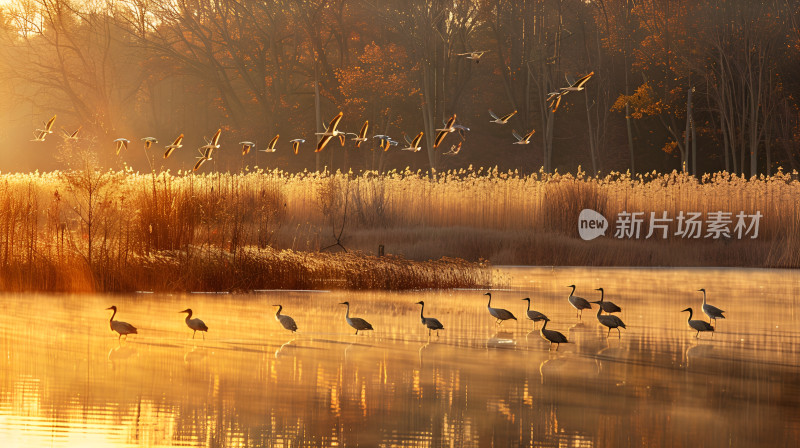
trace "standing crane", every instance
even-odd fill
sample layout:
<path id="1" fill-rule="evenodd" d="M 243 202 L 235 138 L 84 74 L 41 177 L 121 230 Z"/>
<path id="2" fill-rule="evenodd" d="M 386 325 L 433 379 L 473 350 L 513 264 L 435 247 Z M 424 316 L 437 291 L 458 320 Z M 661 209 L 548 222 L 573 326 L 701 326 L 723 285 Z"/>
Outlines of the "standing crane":
<path id="1" fill-rule="evenodd" d="M 372 325 L 362 318 L 354 317 L 351 318 L 349 315 L 349 310 L 350 306 L 349 302 L 346 301 L 339 304 L 347 306 L 346 320 L 348 324 L 356 330 L 356 336 L 359 330 L 363 331 L 366 330 L 373 330 Z"/>
<path id="2" fill-rule="evenodd" d="M 491 293 L 488 292 L 483 295 L 488 295 L 489 297 L 488 303 L 487 307 L 490 314 L 497 319 L 496 323 L 501 323 L 506 320 L 511 320 L 509 319 L 517 320 L 513 314 L 507 310 L 498 308 L 491 308 L 491 302 L 492 298 Z"/>
<path id="3" fill-rule="evenodd" d="M 117 306 L 111 306 L 105 310 L 114 310 L 110 319 L 110 329 L 113 331 L 118 333 L 118 341 L 123 335 L 127 338 L 127 334 L 138 334 L 137 328 L 130 324 L 126 322 L 120 321 L 115 321 L 114 318 L 117 312 Z"/>
<path id="4" fill-rule="evenodd" d="M 208 331 L 208 328 L 205 323 L 201 320 L 197 318 L 192 319 L 192 315 L 193 313 L 191 309 L 186 309 L 178 313 L 187 313 L 185 320 L 186 325 L 193 330 L 193 338 L 194 340 L 197 331 L 203 332 L 203 340 L 204 338 L 204 333 Z"/>

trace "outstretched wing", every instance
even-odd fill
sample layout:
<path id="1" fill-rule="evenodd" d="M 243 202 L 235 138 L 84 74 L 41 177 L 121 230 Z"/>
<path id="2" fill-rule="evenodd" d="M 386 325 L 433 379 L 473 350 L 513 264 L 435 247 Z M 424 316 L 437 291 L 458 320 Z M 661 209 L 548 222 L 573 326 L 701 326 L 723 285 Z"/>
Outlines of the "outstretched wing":
<path id="1" fill-rule="evenodd" d="M 416 148 L 420 146 L 420 142 L 423 136 L 423 132 L 420 132 L 413 140 L 411 143 L 411 146 Z"/>
<path id="2" fill-rule="evenodd" d="M 367 131 L 368 133 L 369 123 L 367 119 L 362 127 L 359 132 L 358 137 L 362 139 L 366 137 Z M 359 146 L 361 142 L 356 143 L 357 148 Z"/>
<path id="3" fill-rule="evenodd" d="M 210 144 L 217 147 L 221 133 L 221 129 L 222 128 L 218 129 L 212 138 Z"/>
<path id="4" fill-rule="evenodd" d="M 506 122 L 518 112 L 516 110 L 506 115 L 501 118 L 502 121 Z"/>
<path id="5" fill-rule="evenodd" d="M 456 114 L 452 114 L 454 115 L 448 120 L 446 124 L 445 129 L 453 129 L 453 125 L 455 122 L 456 118 Z"/>
<path id="6" fill-rule="evenodd" d="M 550 107 L 552 113 L 556 112 L 560 104 L 563 95 L 559 95 L 554 98 L 554 99 L 550 101 L 549 107 Z"/>
<path id="7" fill-rule="evenodd" d="M 444 138 L 448 133 L 447 131 L 439 131 L 434 142 L 434 148 L 436 148 L 440 145 Z"/>
<path id="8" fill-rule="evenodd" d="M 576 81 L 573 85 L 573 87 L 579 88 L 583 88 L 583 87 L 594 74 L 594 72 L 593 71 L 588 74 L 582 77 Z"/>
<path id="9" fill-rule="evenodd" d="M 512 134 L 518 141 L 522 141 L 523 140 L 521 136 L 518 134 L 516 130 L 512 130 Z"/>
<path id="10" fill-rule="evenodd" d="M 55 118 L 56 120 L 57 115 L 55 115 L 46 123 L 45 128 L 45 129 L 48 133 L 52 131 L 52 128 L 54 124 Z"/>
<path id="11" fill-rule="evenodd" d="M 267 147 L 267 150 L 272 151 L 274 151 L 276 146 L 276 144 L 279 138 L 279 134 L 278 134 L 270 141 Z"/>
<path id="12" fill-rule="evenodd" d="M 201 157 L 194 166 L 193 171 L 196 171 L 200 169 L 200 168 L 208 159 L 204 157 Z"/>
<path id="13" fill-rule="evenodd" d="M 488 111 L 491 117 L 495 120 L 499 120 L 499 118 L 490 108 Z"/>
<path id="14" fill-rule="evenodd" d="M 331 121 L 328 126 L 326 133 L 334 133 L 337 127 L 343 116 L 343 112 L 340 111 Z M 321 150 L 320 148 L 317 152 Z"/>
<path id="15" fill-rule="evenodd" d="M 324 135 L 320 140 L 315 151 L 316 152 L 321 152 L 328 143 L 333 137 L 332 135 Z"/>

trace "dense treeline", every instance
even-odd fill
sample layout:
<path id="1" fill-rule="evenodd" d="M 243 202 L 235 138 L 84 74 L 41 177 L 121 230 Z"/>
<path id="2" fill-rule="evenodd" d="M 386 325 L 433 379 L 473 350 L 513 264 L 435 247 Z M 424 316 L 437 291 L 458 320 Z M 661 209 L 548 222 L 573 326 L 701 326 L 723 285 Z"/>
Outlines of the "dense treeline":
<path id="1" fill-rule="evenodd" d="M 684 166 L 691 173 L 723 170 L 742 174 L 771 173 L 778 165 L 800 169 L 800 63 L 800 3 L 781 0 L 306 0 L 105 0 L 29 0 L 4 6 L 0 13 L 0 66 L 5 103 L 0 111 L 6 143 L 20 150 L 0 164 L 4 170 L 59 167 L 57 138 L 39 145 L 29 141 L 31 130 L 57 112 L 57 126 L 69 132 L 81 126 L 82 144 L 100 150 L 105 165 L 147 167 L 137 139 L 153 134 L 164 142 L 186 133 L 186 147 L 155 167 L 186 169 L 194 163 L 194 148 L 221 126 L 223 149 L 210 169 L 229 170 L 256 165 L 299 171 L 327 166 L 335 169 L 452 168 L 499 165 L 501 169 L 574 171 L 580 163 L 591 171 L 667 171 Z M 340 109 L 346 114 L 341 127 L 354 132 L 368 119 L 374 131 L 395 136 L 425 131 L 424 153 L 379 152 L 372 143 L 343 152 L 337 144 L 316 157 L 311 150 L 314 131 Z M 432 147 L 435 130 L 453 112 L 471 130 L 458 157 L 444 157 Z M 547 93 L 566 85 L 565 76 L 576 78 L 594 71 L 585 91 L 570 94 L 555 114 L 544 102 Z M 262 145 L 280 133 L 279 152 L 242 159 L 235 144 L 247 138 Z M 521 132 L 536 128 L 532 146 L 512 147 L 511 128 Z M 519 110 L 508 126 L 489 124 L 488 108 L 501 113 Z M 134 140 L 130 151 L 116 158 L 110 141 L 121 136 Z M 291 153 L 287 140 L 299 137 L 310 140 L 297 157 Z M 457 54 L 474 50 L 489 50 L 478 64 Z"/>

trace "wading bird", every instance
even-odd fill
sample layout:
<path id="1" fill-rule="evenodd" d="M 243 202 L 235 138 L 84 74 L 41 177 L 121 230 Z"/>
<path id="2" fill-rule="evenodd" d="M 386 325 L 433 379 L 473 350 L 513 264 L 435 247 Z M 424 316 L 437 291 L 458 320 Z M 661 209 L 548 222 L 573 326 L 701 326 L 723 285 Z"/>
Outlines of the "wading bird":
<path id="1" fill-rule="evenodd" d="M 408 147 L 401 149 L 405 151 L 410 151 L 417 152 L 421 150 L 420 143 L 423 136 L 423 132 L 420 132 L 413 140 L 409 140 L 407 136 L 404 136 L 404 138 L 408 146 Z"/>
<path id="2" fill-rule="evenodd" d="M 182 141 L 184 137 L 184 134 L 180 134 L 172 144 L 165 147 L 166 151 L 165 150 L 164 157 L 165 159 L 169 157 L 175 149 L 178 149 L 182 147 Z"/>
<path id="3" fill-rule="evenodd" d="M 243 146 L 242 147 L 242 154 L 243 156 L 248 154 L 252 148 L 255 148 L 255 143 L 248 141 L 243 141 L 238 143 Z"/>
<path id="4" fill-rule="evenodd" d="M 446 152 L 441 155 L 456 155 L 460 152 L 461 148 L 463 142 L 460 142 L 456 145 L 452 145 L 451 149 L 447 152 Z"/>
<path id="5" fill-rule="evenodd" d="M 64 133 L 64 139 L 67 140 L 78 140 L 77 136 L 79 132 L 82 128 L 82 126 L 79 126 L 74 132 L 70 133 L 69 133 L 62 128 L 62 132 Z"/>
<path id="6" fill-rule="evenodd" d="M 529 133 L 524 136 L 524 137 L 519 135 L 515 130 L 512 130 L 512 135 L 518 140 L 512 144 L 526 145 L 530 143 L 530 139 L 533 135 L 535 132 L 535 130 L 530 131 Z"/>
<path id="7" fill-rule="evenodd" d="M 600 307 L 604 312 L 609 313 L 621 312 L 621 308 L 612 302 L 608 301 L 604 301 L 604 292 L 603 288 L 597 288 L 596 290 L 601 292 L 601 297 L 599 301 L 594 303 L 598 303 Z"/>
<path id="8" fill-rule="evenodd" d="M 512 319 L 517 320 L 513 314 L 507 310 L 498 308 L 492 308 L 491 305 L 492 295 L 488 292 L 484 294 L 489 296 L 487 308 L 490 314 L 497 319 L 496 324 L 499 323 L 501 324 L 503 321 Z"/>
<path id="9" fill-rule="evenodd" d="M 289 316 L 281 314 L 282 305 L 272 305 L 278 307 L 278 309 L 276 313 L 275 318 L 285 329 L 290 330 L 293 334 L 298 328 L 293 318 Z"/>
<path id="10" fill-rule="evenodd" d="M 702 309 L 704 313 L 708 316 L 710 320 L 714 319 L 714 325 L 716 325 L 716 319 L 718 318 L 725 319 L 725 316 L 723 315 L 724 311 L 716 307 L 706 303 L 706 290 L 704 289 L 697 290 L 703 292 L 703 302 Z"/>
<path id="11" fill-rule="evenodd" d="M 199 148 L 201 150 L 205 150 L 206 157 L 210 160 L 212 154 L 214 150 L 220 148 L 219 140 L 221 135 L 221 127 L 213 136 L 211 140 L 206 139 L 204 138 L 207 144 Z"/>
<path id="12" fill-rule="evenodd" d="M 708 331 L 712 332 L 716 329 L 709 323 L 702 320 L 692 320 L 693 311 L 691 307 L 686 309 L 682 310 L 682 312 L 689 312 L 688 325 L 693 329 L 697 331 L 696 338 L 699 338 L 699 333 Z"/>
<path id="13" fill-rule="evenodd" d="M 454 115 L 449 119 L 445 125 L 445 127 L 440 129 L 436 129 L 438 133 L 435 139 L 434 146 L 432 147 L 437 148 L 448 134 L 456 131 L 457 130 L 454 125 L 456 118 L 456 114 L 452 114 Z"/>
<path id="14" fill-rule="evenodd" d="M 300 138 L 296 139 L 290 140 L 294 154 L 297 155 L 298 153 L 300 144 L 305 143 L 305 140 Z"/>
<path id="15" fill-rule="evenodd" d="M 355 136 L 351 140 L 356 142 L 355 145 L 356 148 L 359 148 L 362 143 L 368 140 L 366 136 L 369 128 L 369 122 L 365 121 L 358 134 L 352 133 L 347 134 Z"/>
<path id="16" fill-rule="evenodd" d="M 621 333 L 619 328 L 626 328 L 625 324 L 619 317 L 612 315 L 603 315 L 601 314 L 603 310 L 602 307 L 598 307 L 597 317 L 598 321 L 609 329 L 608 331 L 607 338 L 610 334 L 611 329 L 618 329 L 618 337 L 621 338 Z M 601 301 L 594 301 L 593 303 L 599 304 Z"/>
<path id="17" fill-rule="evenodd" d="M 350 303 L 346 301 L 346 302 L 339 303 L 347 306 L 346 319 L 347 323 L 356 330 L 356 336 L 359 330 L 373 330 L 372 325 L 365 320 L 360 318 L 355 317 L 351 318 L 349 314 Z"/>
<path id="18" fill-rule="evenodd" d="M 124 335 L 127 338 L 127 334 L 138 334 L 136 327 L 126 322 L 120 321 L 115 321 L 114 318 L 117 312 L 116 306 L 111 306 L 105 310 L 114 310 L 110 319 L 110 329 L 115 332 L 119 333 L 118 340 Z"/>
<path id="19" fill-rule="evenodd" d="M 150 149 L 153 144 L 158 143 L 158 140 L 154 137 L 146 137 L 141 139 L 144 143 L 145 147 L 145 149 Z"/>
<path id="20" fill-rule="evenodd" d="M 279 133 L 270 141 L 265 149 L 262 149 L 258 151 L 265 152 L 275 152 L 276 150 L 276 145 L 279 137 Z"/>
<path id="21" fill-rule="evenodd" d="M 528 318 L 534 322 L 534 330 L 536 327 L 536 322 L 544 320 L 548 318 L 542 313 L 538 311 L 532 310 L 530 309 L 531 305 L 531 298 L 524 298 L 523 301 L 528 301 L 527 309 L 526 313 Z"/>
<path id="22" fill-rule="evenodd" d="M 425 318 L 423 314 L 424 310 L 424 301 L 416 302 L 421 306 L 420 316 L 422 324 L 428 328 L 429 332 L 429 337 L 432 329 L 437 331 L 437 338 L 438 336 L 438 330 L 444 329 L 443 325 L 437 319 L 429 317 Z"/>
<path id="23" fill-rule="evenodd" d="M 591 306 L 587 300 L 581 297 L 574 296 L 574 294 L 576 287 L 575 285 L 569 285 L 572 289 L 568 299 L 570 303 L 574 308 L 580 312 L 580 314 L 576 313 L 576 316 L 582 319 L 582 310 L 587 309 L 591 309 Z"/>
<path id="24" fill-rule="evenodd" d="M 543 326 L 540 332 L 542 338 L 550 342 L 550 350 L 552 350 L 552 345 L 553 343 L 557 344 L 556 352 L 557 351 L 561 343 L 567 343 L 569 342 L 565 336 L 561 333 L 555 330 L 550 330 L 546 329 L 546 325 L 551 320 L 545 316 Z"/>
<path id="25" fill-rule="evenodd" d="M 331 121 L 328 125 L 326 130 L 322 133 L 317 133 L 315 134 L 321 136 L 321 138 L 317 145 L 315 152 L 319 152 L 323 150 L 328 143 L 333 137 L 337 137 L 346 133 L 339 131 L 335 130 L 343 116 L 343 112 L 340 111 Z"/>
<path id="26" fill-rule="evenodd" d="M 482 56 L 490 50 L 484 50 L 482 51 L 474 51 L 465 53 L 455 54 L 458 56 L 465 56 L 467 60 L 468 59 L 473 60 L 477 63 L 479 63 Z"/>
<path id="27" fill-rule="evenodd" d="M 201 320 L 197 318 L 192 319 L 192 309 L 187 309 L 179 312 L 180 313 L 187 313 L 185 320 L 186 325 L 193 330 L 193 338 L 194 340 L 197 331 L 203 332 L 203 340 L 204 338 L 204 333 L 208 331 L 208 328 L 205 323 Z"/>
<path id="28" fill-rule="evenodd" d="M 503 124 L 507 124 L 507 123 L 517 112 L 516 110 L 511 113 L 505 115 L 501 117 L 498 117 L 490 108 L 489 110 L 489 114 L 494 119 L 489 121 L 492 123 Z"/>
<path id="29" fill-rule="evenodd" d="M 119 138 L 114 140 L 114 142 L 116 146 L 116 155 L 119 155 L 122 149 L 126 149 L 127 150 L 129 142 L 131 142 L 127 139 L 123 138 Z"/>

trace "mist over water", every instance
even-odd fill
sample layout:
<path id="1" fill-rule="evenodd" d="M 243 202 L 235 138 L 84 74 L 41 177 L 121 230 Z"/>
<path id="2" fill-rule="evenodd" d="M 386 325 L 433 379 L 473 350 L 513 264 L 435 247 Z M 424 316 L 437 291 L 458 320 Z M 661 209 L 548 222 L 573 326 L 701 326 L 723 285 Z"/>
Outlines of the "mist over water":
<path id="1" fill-rule="evenodd" d="M 5 446 L 542 446 L 640 446 L 661 443 L 671 446 L 793 446 L 800 436 L 800 405 L 796 378 L 800 338 L 797 315 L 800 274 L 782 270 L 504 268 L 509 288 L 493 292 L 492 306 L 510 310 L 519 320 L 496 325 L 486 309 L 485 291 L 348 292 L 263 292 L 239 295 L 213 294 L 81 296 L 5 295 L 5 311 L 0 317 L 0 438 Z M 627 329 L 606 339 L 606 330 L 587 309 L 579 321 L 566 298 L 574 282 L 579 296 L 598 301 L 597 287 L 605 288 L 605 298 L 620 305 Z M 727 319 L 717 321 L 717 333 L 696 339 L 680 310 L 692 306 L 698 320 L 703 297 L 698 288 L 708 290 L 708 302 L 726 311 Z M 551 352 L 525 315 L 525 296 L 552 320 L 547 327 L 563 332 L 571 342 Z M 139 334 L 119 343 L 108 327 L 111 304 L 120 308 L 116 318 L 138 326 Z M 195 340 L 178 312 L 188 307 L 210 327 L 204 341 L 199 333 Z M 344 320 L 344 300 L 351 302 L 351 315 L 367 319 L 376 329 L 357 336 Z M 419 300 L 425 300 L 425 315 L 438 318 L 446 329 L 429 338 L 419 319 Z M 275 322 L 273 304 L 280 303 L 301 329 L 294 336 Z"/>

